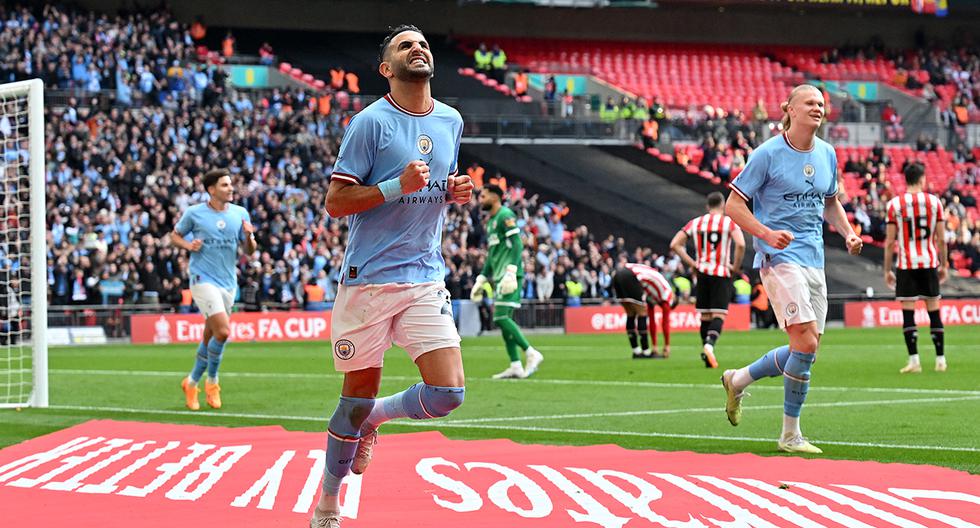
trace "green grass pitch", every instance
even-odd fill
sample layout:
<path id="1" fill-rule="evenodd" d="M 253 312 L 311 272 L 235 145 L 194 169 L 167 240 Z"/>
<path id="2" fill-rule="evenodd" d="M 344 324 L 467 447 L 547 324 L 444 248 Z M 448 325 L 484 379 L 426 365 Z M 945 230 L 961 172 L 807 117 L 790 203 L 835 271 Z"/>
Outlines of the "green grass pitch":
<path id="1" fill-rule="evenodd" d="M 724 393 L 718 380 L 722 369 L 743 366 L 786 339 L 780 331 L 755 331 L 723 333 L 716 352 L 722 368 L 708 371 L 700 360 L 697 334 L 675 334 L 670 360 L 631 360 L 625 336 L 530 335 L 530 341 L 546 355 L 541 370 L 529 380 L 490 380 L 490 376 L 508 365 L 501 338 L 494 335 L 463 340 L 467 384 L 466 403 L 449 418 L 436 421 L 396 421 L 383 426 L 382 434 L 437 429 L 455 439 L 507 438 L 526 443 L 589 445 L 611 443 L 633 449 L 682 450 L 709 453 L 749 452 L 778 457 L 775 441 L 781 427 L 782 380 L 763 380 L 750 387 L 741 426 L 732 428 L 723 415 Z M 96 418 L 222 426 L 281 425 L 290 430 L 323 431 L 336 402 L 342 378 L 333 371 L 328 343 L 229 344 L 221 370 L 224 408 L 214 412 L 203 403 L 201 412 L 186 411 L 178 383 L 192 365 L 194 346 L 116 346 L 55 348 L 50 351 L 50 409 L 0 410 L 0 448 Z M 927 328 L 920 329 L 921 375 L 899 375 L 907 356 L 899 329 L 832 329 L 824 336 L 801 424 L 805 434 L 831 458 L 940 465 L 980 474 L 980 327 L 947 327 L 948 373 L 932 371 L 934 354 Z M 381 395 L 395 392 L 418 380 L 417 370 L 399 349 L 388 351 Z"/>

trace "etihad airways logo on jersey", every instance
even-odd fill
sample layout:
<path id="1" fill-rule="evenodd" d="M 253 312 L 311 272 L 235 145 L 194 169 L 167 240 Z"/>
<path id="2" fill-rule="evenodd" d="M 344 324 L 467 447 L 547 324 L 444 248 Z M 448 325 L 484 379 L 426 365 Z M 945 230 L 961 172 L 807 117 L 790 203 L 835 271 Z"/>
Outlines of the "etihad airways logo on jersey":
<path id="1" fill-rule="evenodd" d="M 398 201 L 397 204 L 414 205 L 439 204 L 446 204 L 446 195 L 448 191 L 448 178 L 444 180 L 436 180 L 430 179 L 426 186 L 415 193 L 401 196 Z"/>
<path id="2" fill-rule="evenodd" d="M 238 238 L 233 238 L 225 237 L 223 238 L 203 238 L 202 240 L 203 244 L 209 247 L 220 248 L 230 248 L 237 247 L 238 243 Z"/>
<path id="3" fill-rule="evenodd" d="M 793 207 L 800 208 L 818 207 L 823 201 L 824 197 L 823 193 L 816 191 L 809 191 L 802 193 L 786 193 L 783 197 L 784 201 L 793 204 Z"/>

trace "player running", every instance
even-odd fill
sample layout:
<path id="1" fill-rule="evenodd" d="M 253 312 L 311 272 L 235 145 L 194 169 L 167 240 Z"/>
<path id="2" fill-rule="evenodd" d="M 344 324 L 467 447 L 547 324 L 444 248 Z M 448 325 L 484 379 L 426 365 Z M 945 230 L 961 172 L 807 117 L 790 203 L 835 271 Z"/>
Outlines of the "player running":
<path id="1" fill-rule="evenodd" d="M 741 229 L 724 212 L 724 196 L 719 192 L 711 192 L 707 198 L 707 213 L 690 220 L 674 237 L 670 245 L 672 249 L 688 267 L 695 271 L 697 280 L 696 295 L 696 307 L 701 317 L 702 360 L 707 368 L 717 368 L 718 364 L 714 352 L 715 345 L 722 331 L 732 293 L 732 275 L 739 274 L 745 249 L 745 241 Z M 696 260 L 685 251 L 688 240 L 693 240 L 696 252 Z M 734 242 L 734 260 L 730 249 Z"/>
<path id="2" fill-rule="evenodd" d="M 345 374 L 340 401 L 329 423 L 322 491 L 309 526 L 316 528 L 340 528 L 339 488 L 348 472 L 363 473 L 369 464 L 380 424 L 395 418 L 429 419 L 446 416 L 464 402 L 464 377 L 459 338 L 452 315 L 450 297 L 443 281 L 446 273 L 440 245 L 448 202 L 469 203 L 473 188 L 468 176 L 457 174 L 457 156 L 464 123 L 458 111 L 432 98 L 430 84 L 435 65 L 428 42 L 416 26 L 403 25 L 393 29 L 381 43 L 378 72 L 388 80 L 391 92 L 353 117 L 342 140 L 326 196 L 326 211 L 334 218 L 350 216 L 350 230 L 343 262 L 343 278 L 336 297 L 331 329 L 335 369 Z M 391 396 L 376 399 L 380 386 L 384 353 L 394 343 L 402 347 L 416 364 L 423 381 Z"/>
<path id="3" fill-rule="evenodd" d="M 945 218 L 942 204 L 936 196 L 925 192 L 926 180 L 924 167 L 918 163 L 911 163 L 904 170 L 907 188 L 903 195 L 892 198 L 887 205 L 887 220 L 884 261 L 884 277 L 887 285 L 896 290 L 896 298 L 902 305 L 904 337 L 909 357 L 907 365 L 901 369 L 899 373 L 920 373 L 921 368 L 917 347 L 918 332 L 914 318 L 915 301 L 922 298 L 925 302 L 930 322 L 930 331 L 936 352 L 935 371 L 946 372 L 947 365 L 944 353 L 944 326 L 940 316 L 940 284 L 946 281 L 948 271 L 947 250 L 945 240 Z M 895 241 L 898 241 L 898 272 L 892 272 Z"/>
<path id="4" fill-rule="evenodd" d="M 245 252 L 250 255 L 256 251 L 255 229 L 245 208 L 231 203 L 234 191 L 229 170 L 217 169 L 205 173 L 202 183 L 209 195 L 208 202 L 187 207 L 169 237 L 174 245 L 190 252 L 189 269 L 190 290 L 195 304 L 206 319 L 204 334 L 197 350 L 196 360 L 190 374 L 180 382 L 188 409 L 200 410 L 198 383 L 206 369 L 208 375 L 205 385 L 206 401 L 211 408 L 219 409 L 221 405 L 218 371 L 226 343 L 230 335 L 230 318 L 238 286 L 236 271 L 239 243 L 244 242 Z"/>
<path id="5" fill-rule="evenodd" d="M 738 425 L 741 418 L 741 402 L 746 386 L 763 377 L 783 376 L 784 386 L 784 420 L 778 448 L 786 452 L 815 453 L 823 452 L 805 439 L 799 427 L 800 414 L 808 392 L 811 368 L 824 330 L 827 307 L 827 291 L 824 271 L 823 226 L 824 218 L 845 237 L 847 250 L 853 255 L 861 253 L 862 241 L 854 232 L 838 199 L 837 159 L 833 147 L 815 136 L 823 120 L 825 103 L 820 90 L 810 84 L 796 86 L 782 105 L 784 132 L 768 140 L 753 152 L 745 168 L 732 183 L 725 211 L 741 228 L 754 236 L 755 262 L 779 323 L 788 333 L 789 345 L 775 348 L 747 367 L 725 371 L 721 379 L 727 394 L 726 412 L 731 425 Z M 747 206 L 752 199 L 754 214 Z"/>
<path id="6" fill-rule="evenodd" d="M 493 379 L 516 378 L 521 379 L 534 375 L 543 359 L 543 355 L 531 346 L 512 317 L 513 311 L 520 306 L 524 275 L 523 260 L 523 243 L 514 211 L 502 205 L 503 191 L 498 185 L 489 184 L 483 187 L 479 199 L 481 209 L 488 212 L 490 216 L 487 223 L 488 247 L 482 271 L 476 278 L 470 297 L 476 304 L 483 300 L 484 285 L 488 283 L 495 288 L 493 321 L 500 327 L 510 361 L 510 367 L 495 375 Z M 526 358 L 526 367 L 521 364 L 519 350 L 524 350 Z"/>
<path id="7" fill-rule="evenodd" d="M 678 299 L 666 278 L 657 270 L 645 265 L 633 263 L 628 263 L 614 272 L 612 283 L 616 296 L 626 312 L 626 331 L 632 350 L 633 359 L 669 358 L 670 353 L 670 312 L 678 304 Z M 649 337 L 652 333 L 654 349 L 657 345 L 657 329 L 656 320 L 652 316 L 657 305 L 661 308 L 664 343 L 662 353 L 650 349 Z"/>

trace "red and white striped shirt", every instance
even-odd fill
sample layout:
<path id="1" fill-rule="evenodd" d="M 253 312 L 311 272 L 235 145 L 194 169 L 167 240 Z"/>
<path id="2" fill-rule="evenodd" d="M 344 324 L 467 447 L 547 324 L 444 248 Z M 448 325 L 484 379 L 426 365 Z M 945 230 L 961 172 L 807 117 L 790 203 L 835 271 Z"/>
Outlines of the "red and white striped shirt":
<path id="1" fill-rule="evenodd" d="M 730 217 L 724 215 L 708 213 L 690 220 L 682 230 L 694 241 L 696 252 L 696 260 L 698 272 L 704 274 L 720 277 L 730 277 L 731 273 L 728 267 L 731 262 L 731 250 L 733 233 L 741 230 Z"/>
<path id="2" fill-rule="evenodd" d="M 631 271 L 637 278 L 644 289 L 647 297 L 647 304 L 660 304 L 665 303 L 670 304 L 673 302 L 674 294 L 672 287 L 665 277 L 655 269 L 645 265 L 633 263 L 628 263 L 624 266 Z"/>
<path id="3" fill-rule="evenodd" d="M 934 195 L 922 192 L 917 193 L 905 193 L 890 200 L 887 207 L 887 222 L 896 225 L 897 231 L 896 241 L 898 248 L 898 270 L 937 268 L 940 264 L 934 237 L 937 223 L 945 221 L 943 206 L 938 198 Z"/>

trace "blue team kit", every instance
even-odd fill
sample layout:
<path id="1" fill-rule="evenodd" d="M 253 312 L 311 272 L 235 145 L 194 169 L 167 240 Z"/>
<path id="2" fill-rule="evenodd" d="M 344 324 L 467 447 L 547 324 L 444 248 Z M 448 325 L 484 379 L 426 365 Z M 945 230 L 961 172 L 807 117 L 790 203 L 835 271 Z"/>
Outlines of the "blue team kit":
<path id="1" fill-rule="evenodd" d="M 833 147 L 819 138 L 814 138 L 814 147 L 808 151 L 801 151 L 791 145 L 784 133 L 768 140 L 752 153 L 744 169 L 731 184 L 731 189 L 747 201 L 752 199 L 754 216 L 764 225 L 774 230 L 790 231 L 796 239 L 781 251 L 772 247 L 758 237 L 753 240 L 756 253 L 754 264 L 756 268 L 787 262 L 820 269 L 824 267 L 823 235 L 822 231 L 825 199 L 837 195 L 837 158 Z"/>
<path id="2" fill-rule="evenodd" d="M 188 207 L 181 217 L 175 227 L 176 232 L 185 237 L 189 234 L 204 243 L 198 252 L 190 252 L 189 272 L 191 285 L 208 282 L 231 292 L 237 291 L 236 263 L 238 256 L 238 246 L 247 236 L 243 228 L 243 221 L 251 223 L 248 211 L 240 206 L 229 203 L 224 211 L 215 211 L 207 202 Z"/>
<path id="3" fill-rule="evenodd" d="M 348 246 L 343 259 L 343 284 L 420 283 L 442 281 L 446 275 L 440 242 L 445 218 L 448 176 L 457 173 L 457 157 L 463 126 L 462 118 L 456 110 L 433 99 L 432 109 L 425 113 L 414 113 L 401 108 L 389 95 L 371 104 L 352 118 L 343 139 L 331 178 L 357 184 L 372 185 L 399 177 L 408 163 L 414 160 L 424 161 L 430 168 L 429 184 L 420 190 L 351 216 Z"/>

